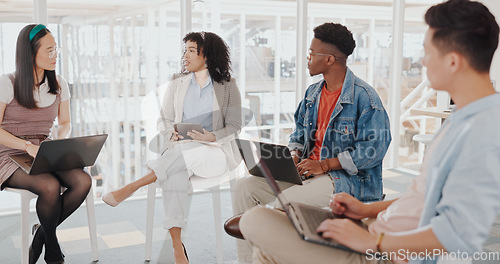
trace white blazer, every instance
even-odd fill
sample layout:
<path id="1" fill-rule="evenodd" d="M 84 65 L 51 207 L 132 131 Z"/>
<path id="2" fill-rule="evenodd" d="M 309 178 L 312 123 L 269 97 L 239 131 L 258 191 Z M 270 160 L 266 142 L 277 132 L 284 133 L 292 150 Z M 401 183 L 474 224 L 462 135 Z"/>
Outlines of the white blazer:
<path id="1" fill-rule="evenodd" d="M 234 140 L 238 135 L 241 130 L 242 125 L 241 104 L 241 97 L 235 79 L 231 78 L 230 82 L 213 82 L 214 89 L 213 114 L 213 129 L 212 133 L 216 136 L 216 140 L 222 147 L 222 149 L 226 156 L 230 170 L 236 168 L 242 160 L 237 146 Z M 171 131 L 174 130 L 173 124 L 182 122 L 183 116 L 184 101 L 191 79 L 191 73 L 185 74 L 175 74 L 169 84 L 164 97 L 160 113 L 161 115 L 158 121 L 158 128 L 167 143 L 167 148 L 171 135 Z"/>

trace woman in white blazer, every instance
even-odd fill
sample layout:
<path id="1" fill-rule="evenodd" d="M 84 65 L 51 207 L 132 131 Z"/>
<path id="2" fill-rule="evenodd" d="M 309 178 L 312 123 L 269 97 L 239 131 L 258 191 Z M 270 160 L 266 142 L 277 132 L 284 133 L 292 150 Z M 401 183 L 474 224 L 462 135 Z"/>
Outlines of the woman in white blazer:
<path id="1" fill-rule="evenodd" d="M 207 178 L 212 178 L 224 175 L 227 171 L 236 168 L 241 160 L 236 144 L 233 140 L 241 130 L 241 100 L 239 91 L 235 81 L 231 76 L 229 51 L 227 45 L 218 35 L 208 32 L 191 32 L 184 37 L 185 49 L 183 59 L 182 73 L 174 75 L 165 94 L 161 110 L 161 116 L 158 121 L 158 128 L 166 143 L 166 149 L 159 158 L 148 162 L 147 166 L 151 171 L 141 178 L 119 189 L 109 193 L 103 197 L 104 202 L 112 206 L 116 206 L 130 196 L 141 187 L 157 181 L 162 188 L 164 205 L 166 216 L 164 227 L 169 230 L 173 243 L 175 263 L 188 263 L 187 254 L 181 240 L 181 229 L 185 227 L 187 214 L 188 194 L 190 186 L 189 179 L 192 175 Z M 197 123 L 203 126 L 203 132 L 192 131 L 186 134 L 194 140 L 178 141 L 183 138 L 174 130 L 174 123 Z"/>

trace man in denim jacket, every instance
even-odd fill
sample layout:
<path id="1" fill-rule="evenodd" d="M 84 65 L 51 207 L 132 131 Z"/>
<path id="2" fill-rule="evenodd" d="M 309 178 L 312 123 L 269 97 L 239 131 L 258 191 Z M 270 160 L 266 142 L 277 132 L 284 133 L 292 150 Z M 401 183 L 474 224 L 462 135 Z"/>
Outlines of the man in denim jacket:
<path id="1" fill-rule="evenodd" d="M 343 26 L 339 24 L 327 23 L 315 28 L 315 36 L 311 43 L 308 59 L 308 67 L 311 75 L 323 74 L 324 79 L 317 83 L 311 85 L 307 90 L 295 113 L 295 121 L 296 127 L 289 140 L 289 147 L 296 162 L 302 159 L 297 165 L 299 172 L 307 176 L 328 173 L 333 180 L 336 192 L 346 192 L 364 202 L 377 201 L 382 198 L 382 162 L 391 139 L 388 116 L 376 91 L 368 84 L 356 76 L 352 72 L 346 65 L 347 56 L 351 54 L 355 46 L 351 33 Z M 322 100 L 322 96 L 327 96 L 328 100 Z M 324 110 L 328 107 L 330 111 Z"/>
<path id="2" fill-rule="evenodd" d="M 455 103 L 456 109 L 446 120 L 426 151 L 420 175 L 416 176 L 409 189 L 396 200 L 364 203 L 345 193 L 335 194 L 330 205 L 333 212 L 357 219 L 377 217 L 366 230 L 349 219 L 325 219 L 316 230 L 320 234 L 365 255 L 345 250 L 310 243 L 301 239 L 285 214 L 258 206 L 244 213 L 240 223 L 243 235 L 255 246 L 253 263 L 301 263 L 347 263 L 351 264 L 374 263 L 405 263 L 416 264 L 453 263 L 470 263 L 474 260 L 491 263 L 499 263 L 498 252 L 481 253 L 489 232 L 500 211 L 500 136 L 500 94 L 495 91 L 489 74 L 492 59 L 499 42 L 499 27 L 493 14 L 481 2 L 465 0 L 450 0 L 431 7 L 425 14 L 425 21 L 429 26 L 424 39 L 425 54 L 422 63 L 427 69 L 427 77 L 434 89 L 448 92 Z"/>
<path id="3" fill-rule="evenodd" d="M 314 28 L 314 37 L 311 43 L 308 58 L 308 68 L 312 76 L 322 74 L 324 79 L 308 88 L 304 98 L 300 103 L 295 114 L 296 128 L 290 137 L 289 146 L 300 175 L 311 177 L 300 186 L 285 182 L 278 183 L 287 199 L 319 207 L 327 206 L 332 194 L 336 192 L 346 192 L 365 202 L 381 200 L 383 195 L 382 178 L 382 162 L 391 140 L 388 116 L 377 93 L 371 86 L 354 75 L 346 65 L 347 58 L 355 49 L 355 42 L 350 31 L 342 24 L 326 23 Z M 264 178 L 252 176 L 239 179 L 233 190 L 233 210 L 235 214 L 240 214 L 257 205 L 264 205 L 274 200 L 275 196 Z M 245 241 L 237 240 L 238 258 L 240 262 L 251 262 L 252 247 Z M 226 222 L 227 231 L 235 228 L 240 218 L 233 218 Z"/>

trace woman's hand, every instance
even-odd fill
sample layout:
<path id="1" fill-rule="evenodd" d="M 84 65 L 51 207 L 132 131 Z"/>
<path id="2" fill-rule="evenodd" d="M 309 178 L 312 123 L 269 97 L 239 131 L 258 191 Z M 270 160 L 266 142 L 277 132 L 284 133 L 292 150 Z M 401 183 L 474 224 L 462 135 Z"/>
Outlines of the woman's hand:
<path id="1" fill-rule="evenodd" d="M 319 175 L 324 173 L 319 161 L 317 160 L 307 159 L 303 160 L 297 164 L 297 168 L 299 173 L 299 175 L 304 175 L 307 177 L 314 175 Z"/>
<path id="2" fill-rule="evenodd" d="M 216 140 L 216 138 L 214 134 L 204 129 L 203 128 L 203 133 L 198 132 L 200 131 L 192 130 L 191 132 L 187 132 L 187 135 L 193 139 L 196 140 L 211 142 L 215 142 Z"/>
<path id="3" fill-rule="evenodd" d="M 172 134 L 170 140 L 171 141 L 178 141 L 179 139 L 183 139 L 183 136 L 179 135 L 178 132 L 177 132 L 174 130 L 171 131 Z"/>
<path id="4" fill-rule="evenodd" d="M 30 156 L 35 157 L 39 149 L 39 146 L 32 144 L 27 144 L 26 149 L 26 151 Z"/>
<path id="5" fill-rule="evenodd" d="M 346 246 L 354 250 L 359 252 L 364 253 L 369 249 L 373 250 L 373 252 L 376 252 L 376 246 L 377 235 L 370 233 L 349 219 L 328 219 L 322 222 L 316 230 L 322 237 L 335 240 L 341 244 Z"/>

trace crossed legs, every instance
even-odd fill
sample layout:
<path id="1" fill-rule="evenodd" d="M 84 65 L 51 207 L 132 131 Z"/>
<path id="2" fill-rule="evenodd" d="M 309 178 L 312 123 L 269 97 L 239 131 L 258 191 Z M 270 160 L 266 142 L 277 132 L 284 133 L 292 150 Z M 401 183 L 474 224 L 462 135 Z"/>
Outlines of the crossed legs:
<path id="1" fill-rule="evenodd" d="M 223 175 L 227 168 L 227 163 L 225 154 L 220 148 L 197 143 L 176 144 L 176 147 L 167 150 L 158 159 L 149 161 L 147 165 L 152 171 L 137 180 L 126 185 L 106 195 L 102 199 L 111 206 L 116 206 L 130 196 L 140 188 L 157 181 L 162 189 L 163 202 L 166 218 L 165 216 L 164 228 L 169 230 L 172 241 L 174 251 L 175 263 L 188 263 L 187 258 L 184 252 L 184 247 L 181 240 L 181 230 L 186 226 L 187 211 L 189 200 L 188 194 L 190 187 L 189 177 L 194 174 L 206 178 L 210 178 Z"/>
<path id="2" fill-rule="evenodd" d="M 240 214 L 258 205 L 264 206 L 274 201 L 273 206 L 281 209 L 281 205 L 276 200 L 276 196 L 269 186 L 266 180 L 261 177 L 251 176 L 239 179 L 236 183 L 232 191 L 233 201 L 233 214 Z M 284 196 L 290 201 L 294 201 L 319 207 L 327 206 L 331 196 L 334 192 L 334 188 L 332 180 L 329 175 L 319 175 L 311 179 L 304 181 L 302 186 L 286 182 L 277 182 Z M 252 245 L 246 240 L 242 240 L 236 239 L 238 258 L 239 261 L 245 263 L 252 263 Z"/>
<path id="3" fill-rule="evenodd" d="M 91 178 L 87 173 L 80 169 L 71 170 L 52 174 L 50 173 L 35 175 L 28 175 L 23 171 L 18 169 L 13 174 L 4 184 L 4 186 L 14 188 L 27 190 L 38 195 L 36 203 L 36 210 L 41 226 L 37 231 L 33 239 L 32 245 L 32 249 L 35 253 L 36 260 L 41 253 L 43 245 L 45 244 L 45 261 L 58 261 L 63 258 L 56 234 L 56 227 L 66 219 L 80 206 L 87 196 L 91 186 Z M 61 187 L 68 188 L 61 195 Z"/>

